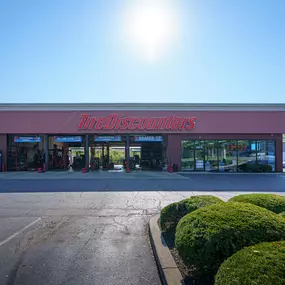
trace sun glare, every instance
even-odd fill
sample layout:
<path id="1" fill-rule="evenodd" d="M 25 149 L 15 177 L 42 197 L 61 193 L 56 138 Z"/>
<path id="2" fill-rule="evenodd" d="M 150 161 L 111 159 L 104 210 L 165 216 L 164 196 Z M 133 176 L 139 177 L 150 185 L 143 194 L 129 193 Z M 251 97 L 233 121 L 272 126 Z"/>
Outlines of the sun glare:
<path id="1" fill-rule="evenodd" d="M 135 52 L 137 52 L 147 60 L 155 60 L 166 54 L 176 41 L 178 35 L 179 27 L 178 23 L 179 19 L 176 11 L 170 1 L 151 0 L 153 1 L 135 1 L 132 6 L 126 9 L 123 19 L 123 29 L 127 43 L 131 45 Z"/>

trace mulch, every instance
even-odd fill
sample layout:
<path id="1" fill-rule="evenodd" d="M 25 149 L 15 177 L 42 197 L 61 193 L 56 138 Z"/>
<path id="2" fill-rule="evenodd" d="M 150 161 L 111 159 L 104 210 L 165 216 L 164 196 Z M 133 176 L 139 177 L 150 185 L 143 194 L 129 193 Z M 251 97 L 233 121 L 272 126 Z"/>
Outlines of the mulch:
<path id="1" fill-rule="evenodd" d="M 213 278 L 209 277 L 198 277 L 195 273 L 195 268 L 191 268 L 185 265 L 178 252 L 175 248 L 175 234 L 173 233 L 167 233 L 163 232 L 162 234 L 167 245 L 181 273 L 183 278 L 184 278 L 185 285 L 214 285 L 214 281 Z"/>

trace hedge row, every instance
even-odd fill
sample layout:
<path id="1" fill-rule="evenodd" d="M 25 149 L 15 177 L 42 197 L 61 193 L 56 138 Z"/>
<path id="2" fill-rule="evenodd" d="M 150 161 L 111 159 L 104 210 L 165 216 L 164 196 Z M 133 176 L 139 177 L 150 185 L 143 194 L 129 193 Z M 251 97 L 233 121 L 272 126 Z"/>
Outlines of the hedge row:
<path id="1" fill-rule="evenodd" d="M 160 221 L 161 227 L 163 231 L 172 232 L 174 232 L 178 223 L 182 217 L 183 217 L 187 214 L 192 212 L 202 207 L 213 205 L 217 203 L 222 203 L 224 202 L 220 199 L 214 196 L 200 195 L 202 196 L 195 196 L 188 198 L 176 203 L 173 203 L 169 205 L 162 209 L 160 217 Z"/>
<path id="2" fill-rule="evenodd" d="M 210 206 L 201 208 L 183 217 L 178 224 L 176 229 L 175 242 L 176 247 L 185 264 L 196 268 L 198 274 L 215 274 L 221 264 L 230 256 L 244 247 L 257 244 L 261 242 L 274 241 L 285 239 L 285 227 L 284 218 L 277 215 L 268 210 L 255 205 L 246 203 L 229 202 L 227 203 L 220 203 Z"/>
<path id="3" fill-rule="evenodd" d="M 276 213 L 280 213 L 285 211 L 285 196 L 276 195 L 274 194 L 261 194 L 257 193 L 259 194 L 248 194 L 236 196 L 230 199 L 229 202 L 241 202 L 253 204 L 267 209 L 271 211 Z"/>
<path id="4" fill-rule="evenodd" d="M 239 166 L 238 169 L 243 172 L 272 172 L 272 167 L 271 165 L 263 164 L 254 164 L 244 163 Z"/>
<path id="5" fill-rule="evenodd" d="M 263 243 L 242 249 L 233 255 L 221 265 L 215 278 L 215 285 L 285 285 L 285 241 L 278 241 L 280 242 Z"/>

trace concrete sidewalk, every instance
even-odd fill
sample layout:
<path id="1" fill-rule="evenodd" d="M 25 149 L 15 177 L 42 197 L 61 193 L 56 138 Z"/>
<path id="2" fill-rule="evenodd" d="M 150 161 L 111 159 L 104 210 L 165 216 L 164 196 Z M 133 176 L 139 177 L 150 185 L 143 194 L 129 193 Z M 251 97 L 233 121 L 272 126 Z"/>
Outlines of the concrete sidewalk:
<path id="1" fill-rule="evenodd" d="M 66 171 L 51 171 L 44 173 L 39 173 L 35 171 L 33 172 L 0 172 L 0 180 L 22 180 L 55 179 L 60 179 L 58 180 L 65 179 L 96 179 L 94 180 L 101 179 L 144 179 L 178 179 L 182 180 L 189 178 L 181 176 L 177 173 L 142 171 L 136 171 L 128 173 L 120 171 L 98 171 L 83 173 L 79 171 L 70 172 Z"/>
<path id="2" fill-rule="evenodd" d="M 135 171 L 128 173 L 121 171 L 96 171 L 84 173 L 80 171 L 75 171 L 71 172 L 67 171 L 50 171 L 43 173 L 39 173 L 36 171 L 32 171 L 28 172 L 0 172 L 0 180 L 44 180 L 48 179 L 65 180 L 74 179 L 78 180 L 83 179 L 105 180 L 114 179 L 122 179 L 126 180 L 130 179 L 157 180 L 180 180 L 195 179 L 195 177 L 205 177 L 206 180 L 208 176 L 219 177 L 224 177 L 220 179 L 229 179 L 231 180 L 233 176 L 243 177 L 247 176 L 254 177 L 263 177 L 267 176 L 276 177 L 285 177 L 285 173 L 221 173 L 205 172 L 197 173 L 193 172 L 189 173 L 185 172 L 171 173 L 164 171 Z"/>

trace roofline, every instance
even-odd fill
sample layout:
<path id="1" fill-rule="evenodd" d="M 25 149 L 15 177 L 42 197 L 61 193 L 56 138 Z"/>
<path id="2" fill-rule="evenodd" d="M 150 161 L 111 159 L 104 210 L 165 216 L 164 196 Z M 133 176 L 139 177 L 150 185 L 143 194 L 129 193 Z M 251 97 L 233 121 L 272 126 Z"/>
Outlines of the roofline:
<path id="1" fill-rule="evenodd" d="M 117 110 L 142 110 L 153 111 L 157 110 L 164 111 L 285 111 L 285 103 L 248 103 L 246 104 L 232 103 L 161 103 L 2 103 L 0 106 L 0 111 L 89 111 L 104 110 L 108 111 Z"/>

